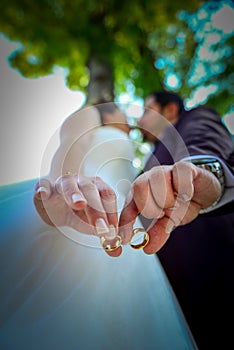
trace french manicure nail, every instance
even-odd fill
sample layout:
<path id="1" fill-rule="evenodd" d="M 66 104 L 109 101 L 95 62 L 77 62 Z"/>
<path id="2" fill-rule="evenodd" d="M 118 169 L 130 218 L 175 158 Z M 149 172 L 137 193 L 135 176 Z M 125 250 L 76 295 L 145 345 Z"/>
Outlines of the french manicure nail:
<path id="1" fill-rule="evenodd" d="M 76 203 L 81 201 L 85 201 L 84 197 L 77 193 L 73 193 L 75 194 L 72 194 L 71 198 L 73 203 Z"/>
<path id="2" fill-rule="evenodd" d="M 48 191 L 46 187 L 42 186 L 40 186 L 36 191 L 36 193 L 39 199 L 39 197 L 42 199 L 46 199 L 48 196 Z"/>
<path id="3" fill-rule="evenodd" d="M 112 225 L 109 226 L 109 231 L 105 236 L 106 239 L 110 240 L 114 239 L 117 235 L 115 227 Z"/>
<path id="4" fill-rule="evenodd" d="M 39 194 L 41 194 L 43 192 L 48 193 L 47 189 L 45 187 L 41 186 L 35 191 Z"/>
<path id="5" fill-rule="evenodd" d="M 98 218 L 95 223 L 95 227 L 98 235 L 104 234 L 108 234 L 109 233 L 109 229 L 104 219 L 102 218 Z"/>

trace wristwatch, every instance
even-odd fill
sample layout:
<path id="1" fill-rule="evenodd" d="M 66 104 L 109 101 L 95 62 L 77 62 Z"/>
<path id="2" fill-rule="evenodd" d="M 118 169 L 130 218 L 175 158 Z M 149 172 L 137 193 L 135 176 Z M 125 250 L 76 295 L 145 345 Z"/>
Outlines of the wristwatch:
<path id="1" fill-rule="evenodd" d="M 209 207 L 201 210 L 200 213 L 204 213 L 215 207 L 217 203 L 218 203 L 222 196 L 224 191 L 224 172 L 221 163 L 216 159 L 206 158 L 202 158 L 204 159 L 200 159 L 192 160 L 192 163 L 196 165 L 198 167 L 209 171 L 216 176 L 221 186 L 221 194 L 219 198 Z"/>

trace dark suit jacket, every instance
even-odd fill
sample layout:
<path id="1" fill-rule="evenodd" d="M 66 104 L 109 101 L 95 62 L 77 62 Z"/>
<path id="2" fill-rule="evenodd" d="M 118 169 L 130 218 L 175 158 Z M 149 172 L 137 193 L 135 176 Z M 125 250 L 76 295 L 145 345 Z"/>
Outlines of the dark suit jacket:
<path id="1" fill-rule="evenodd" d="M 206 214 L 202 214 L 194 221 L 186 225 L 176 228 L 165 245 L 157 254 L 161 262 L 178 299 L 200 349 L 207 349 L 218 346 L 220 340 L 221 349 L 226 347 L 223 345 L 233 340 L 228 335 L 229 324 L 225 321 L 228 314 L 232 317 L 231 308 L 234 304 L 234 205 L 230 198 L 230 203 L 224 207 Z M 233 143 L 230 135 L 215 111 L 209 108 L 200 107 L 190 111 L 184 112 L 175 126 L 169 127 L 156 145 L 153 155 L 149 159 L 144 170 L 150 169 L 157 164 L 169 165 L 185 157 L 202 154 L 217 156 L 225 161 L 230 170 L 234 173 L 234 162 Z M 143 223 L 146 228 L 149 222 L 143 218 Z"/>
<path id="2" fill-rule="evenodd" d="M 224 160 L 234 175 L 234 153 L 233 142 L 230 134 L 225 126 L 222 122 L 220 117 L 213 109 L 206 107 L 199 107 L 188 111 L 184 111 L 181 115 L 178 122 L 174 125 L 169 126 L 160 138 L 159 142 L 155 145 L 155 149 L 152 156 L 149 159 L 145 167 L 144 171 L 151 169 L 152 166 L 160 164 L 169 165 L 188 156 L 201 155 L 211 155 L 216 156 Z"/>

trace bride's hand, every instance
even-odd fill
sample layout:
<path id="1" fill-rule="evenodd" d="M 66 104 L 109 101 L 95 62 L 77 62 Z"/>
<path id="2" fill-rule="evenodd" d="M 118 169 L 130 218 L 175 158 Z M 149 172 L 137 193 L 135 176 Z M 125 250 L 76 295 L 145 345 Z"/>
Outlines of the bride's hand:
<path id="1" fill-rule="evenodd" d="M 55 183 L 51 183 L 47 178 L 40 179 L 35 186 L 34 199 L 35 206 L 41 218 L 48 224 L 54 226 L 68 226 L 73 228 L 80 232 L 87 234 L 92 234 L 101 237 L 109 234 L 110 230 L 117 232 L 118 220 L 116 199 L 116 195 L 112 188 L 98 177 L 89 177 L 74 175 L 64 175 L 57 179 Z M 117 256 L 121 254 L 121 246 L 120 248 L 107 253 L 112 256 Z"/>

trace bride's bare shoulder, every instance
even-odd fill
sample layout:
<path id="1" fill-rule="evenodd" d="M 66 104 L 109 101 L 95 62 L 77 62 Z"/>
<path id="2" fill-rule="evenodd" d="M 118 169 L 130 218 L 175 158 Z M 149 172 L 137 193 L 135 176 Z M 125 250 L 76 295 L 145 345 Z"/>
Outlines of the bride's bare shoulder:
<path id="1" fill-rule="evenodd" d="M 89 107 L 84 107 L 76 111 L 66 118 L 61 126 L 60 131 L 60 135 L 62 138 L 67 137 L 73 138 L 74 135 L 77 138 L 78 135 L 81 135 L 96 128 L 101 126 L 100 115 L 98 109 L 93 106 L 87 106 Z"/>

